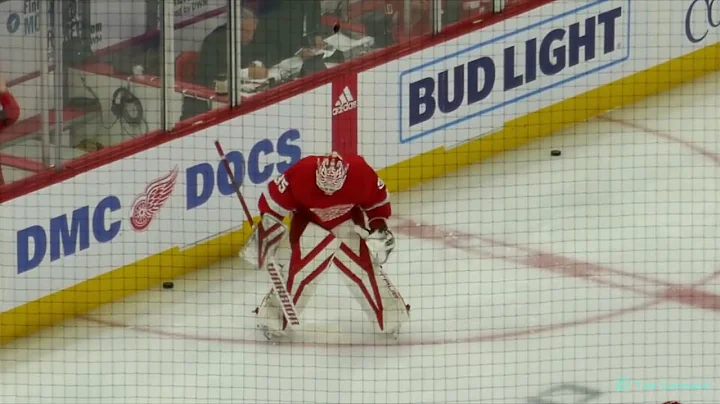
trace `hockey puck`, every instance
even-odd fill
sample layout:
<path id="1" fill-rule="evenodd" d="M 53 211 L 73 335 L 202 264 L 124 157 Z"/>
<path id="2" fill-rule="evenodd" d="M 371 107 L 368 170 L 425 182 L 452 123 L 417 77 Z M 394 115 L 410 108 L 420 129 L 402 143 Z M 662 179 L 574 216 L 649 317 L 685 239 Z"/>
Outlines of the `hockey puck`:
<path id="1" fill-rule="evenodd" d="M 174 287 L 174 283 L 169 281 L 163 283 L 162 286 L 165 289 L 173 289 Z"/>
<path id="2" fill-rule="evenodd" d="M 552 150 L 551 152 L 551 156 L 559 156 L 561 155 L 561 151 L 559 150 Z"/>

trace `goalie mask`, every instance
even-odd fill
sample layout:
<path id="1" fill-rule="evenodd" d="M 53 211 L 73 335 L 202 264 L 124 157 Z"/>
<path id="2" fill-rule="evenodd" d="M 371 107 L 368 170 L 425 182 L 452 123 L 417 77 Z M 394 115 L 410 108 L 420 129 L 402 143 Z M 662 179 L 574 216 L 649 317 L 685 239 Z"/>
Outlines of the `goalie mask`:
<path id="1" fill-rule="evenodd" d="M 347 177 L 348 169 L 349 165 L 345 163 L 339 155 L 335 152 L 325 156 L 318 160 L 318 164 L 316 172 L 316 184 L 326 195 L 331 195 L 342 188 Z"/>

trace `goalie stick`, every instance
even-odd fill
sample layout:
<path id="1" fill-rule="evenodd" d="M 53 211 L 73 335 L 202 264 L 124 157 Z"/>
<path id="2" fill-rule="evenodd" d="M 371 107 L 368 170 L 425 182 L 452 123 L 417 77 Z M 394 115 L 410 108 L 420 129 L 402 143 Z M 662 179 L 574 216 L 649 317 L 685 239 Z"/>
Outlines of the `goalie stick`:
<path id="1" fill-rule="evenodd" d="M 287 291 L 285 279 L 283 278 L 274 262 L 271 258 L 264 266 L 270 277 L 275 296 L 291 328 L 297 327 L 300 325 L 292 295 Z M 219 141 L 215 141 L 215 146 L 232 185 L 245 213 L 247 222 L 253 230 L 255 226 L 252 216 L 245 200 L 241 193 L 239 184 L 237 182 L 221 145 Z M 258 230 L 262 231 L 262 222 L 257 223 Z"/>

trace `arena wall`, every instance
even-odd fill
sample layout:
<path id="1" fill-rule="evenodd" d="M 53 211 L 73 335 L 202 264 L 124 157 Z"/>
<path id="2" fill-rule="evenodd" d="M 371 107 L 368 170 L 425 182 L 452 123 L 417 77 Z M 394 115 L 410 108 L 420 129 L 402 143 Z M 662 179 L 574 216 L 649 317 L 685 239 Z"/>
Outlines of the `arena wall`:
<path id="1" fill-rule="evenodd" d="M 293 97 L 100 167 L 1 204 L 0 264 L 0 341 L 5 342 L 89 309 L 236 254 L 250 230 L 242 225 L 241 214 L 212 145 L 217 138 L 224 144 L 251 207 L 267 181 L 302 155 L 337 150 L 362 153 L 381 173 L 391 190 L 399 191 L 555 132 L 564 127 L 668 89 L 719 68 L 718 37 L 715 3 L 697 0 L 670 2 L 658 8 L 656 2 L 629 0 L 600 0 L 582 5 L 572 1 L 556 1 L 489 26 L 378 65 L 349 71 Z M 160 208 L 148 215 L 143 206 L 149 189 L 161 189 L 165 199 Z M 347 87 L 358 103 L 334 111 L 335 100 Z"/>

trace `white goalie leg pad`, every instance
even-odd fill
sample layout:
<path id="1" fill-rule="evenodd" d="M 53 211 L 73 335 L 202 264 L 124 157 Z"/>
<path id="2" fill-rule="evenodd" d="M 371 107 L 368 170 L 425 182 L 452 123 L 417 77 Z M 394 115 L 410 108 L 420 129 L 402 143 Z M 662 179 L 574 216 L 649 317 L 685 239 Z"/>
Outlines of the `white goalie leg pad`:
<path id="1" fill-rule="evenodd" d="M 381 298 L 384 303 L 384 318 L 385 326 L 383 331 L 387 333 L 397 333 L 405 322 L 409 321 L 409 307 L 400 293 L 388 277 L 382 266 L 375 265 L 374 267 L 378 280 L 378 286 Z"/>
<path id="2" fill-rule="evenodd" d="M 241 251 L 240 256 L 252 265 L 258 268 L 264 268 L 266 262 L 268 257 L 274 257 L 276 252 L 288 230 L 282 221 L 272 215 L 262 215 L 261 221 L 254 228 L 249 240 L 243 250 Z"/>
<path id="3" fill-rule="evenodd" d="M 351 292 L 360 303 L 368 318 L 376 322 L 377 327 L 381 332 L 390 333 L 396 333 L 409 318 L 408 308 L 402 296 L 394 286 L 380 266 L 373 264 L 370 253 L 364 240 L 356 232 L 355 237 L 345 238 L 333 261 L 334 265 L 346 275 L 346 283 Z"/>
<path id="4" fill-rule="evenodd" d="M 291 327 L 299 327 L 298 312 L 292 303 L 293 297 L 287 290 L 285 286 L 285 276 L 281 267 L 275 263 L 275 259 L 271 256 L 266 263 L 267 269 L 266 273 L 273 285 L 268 293 L 263 299 L 257 312 L 258 318 L 258 328 L 265 332 L 268 337 L 276 337 L 284 335 L 284 322 L 286 318 Z"/>
<path id="5" fill-rule="evenodd" d="M 308 301 L 313 297 L 318 283 L 325 275 L 341 243 L 332 233 L 310 222 L 297 243 L 291 243 L 291 255 L 290 262 L 285 271 L 286 288 L 293 300 L 296 313 L 299 318 Z M 288 324 L 278 304 L 278 299 L 265 299 L 258 313 L 260 327 L 266 327 L 271 330 L 284 330 Z"/>

